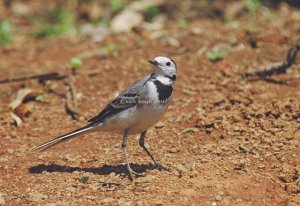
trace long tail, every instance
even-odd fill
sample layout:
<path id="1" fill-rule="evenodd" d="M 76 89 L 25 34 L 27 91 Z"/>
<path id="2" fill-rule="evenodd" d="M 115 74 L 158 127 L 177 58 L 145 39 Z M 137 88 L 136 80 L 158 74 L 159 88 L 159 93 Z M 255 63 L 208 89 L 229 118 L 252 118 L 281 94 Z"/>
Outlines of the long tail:
<path id="1" fill-rule="evenodd" d="M 44 143 L 40 145 L 33 149 L 34 150 L 44 150 L 55 145 L 64 141 L 71 138 L 76 137 L 76 136 L 90 131 L 94 129 L 95 127 L 91 125 L 87 125 L 64 135 L 58 137 L 54 139 Z"/>

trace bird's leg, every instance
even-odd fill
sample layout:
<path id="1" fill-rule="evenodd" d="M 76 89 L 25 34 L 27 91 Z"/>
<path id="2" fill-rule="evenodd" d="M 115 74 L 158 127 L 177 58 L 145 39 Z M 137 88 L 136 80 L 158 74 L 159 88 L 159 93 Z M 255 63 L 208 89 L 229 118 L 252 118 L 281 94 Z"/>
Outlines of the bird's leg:
<path id="1" fill-rule="evenodd" d="M 137 173 L 131 169 L 129 162 L 129 160 L 127 152 L 126 147 L 128 136 L 129 129 L 126 129 L 124 133 L 124 134 L 121 146 L 123 151 L 125 155 L 126 164 L 130 179 L 133 180 L 133 175 L 138 175 L 138 173 Z"/>
<path id="2" fill-rule="evenodd" d="M 155 159 L 151 154 L 147 148 L 145 146 L 145 142 L 146 132 L 148 131 L 145 131 L 141 133 L 139 141 L 139 144 L 144 150 L 147 154 L 152 160 L 154 162 L 154 166 L 160 170 L 172 171 L 170 170 L 172 169 L 163 166 L 155 160 Z"/>

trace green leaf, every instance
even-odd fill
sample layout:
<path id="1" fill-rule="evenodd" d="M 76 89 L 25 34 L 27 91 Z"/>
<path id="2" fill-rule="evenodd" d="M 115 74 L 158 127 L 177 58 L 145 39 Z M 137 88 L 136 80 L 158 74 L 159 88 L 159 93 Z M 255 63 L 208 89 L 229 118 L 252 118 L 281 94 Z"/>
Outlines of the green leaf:
<path id="1" fill-rule="evenodd" d="M 178 23 L 177 23 L 180 28 L 186 28 L 188 25 L 188 21 L 186 19 L 182 18 L 178 20 Z"/>
<path id="2" fill-rule="evenodd" d="M 207 59 L 209 59 L 211 61 L 217 61 L 223 59 L 224 57 L 227 53 L 226 51 L 222 50 L 218 51 L 207 51 L 206 54 Z"/>
<path id="3" fill-rule="evenodd" d="M 80 58 L 76 57 L 73 57 L 71 60 L 71 68 L 73 69 L 77 69 L 81 67 L 82 66 L 82 62 Z"/>
<path id="4" fill-rule="evenodd" d="M 116 12 L 120 10 L 124 7 L 124 1 L 122 0 L 111 0 L 110 3 L 110 7 L 112 12 Z"/>
<path id="5" fill-rule="evenodd" d="M 293 74 L 293 70 L 289 68 L 289 69 L 286 70 L 286 73 L 289 74 Z"/>
<path id="6" fill-rule="evenodd" d="M 85 184 L 88 182 L 89 178 L 89 176 L 81 176 L 80 178 L 80 182 L 84 183 Z"/>
<path id="7" fill-rule="evenodd" d="M 259 10 L 261 6 L 261 1 L 259 0 L 246 0 L 246 5 L 247 9 L 251 12 L 255 12 Z"/>
<path id="8" fill-rule="evenodd" d="M 208 4 L 208 0 L 196 0 L 196 4 L 198 8 L 203 8 L 207 6 Z"/>
<path id="9" fill-rule="evenodd" d="M 112 43 L 109 44 L 101 48 L 100 49 L 100 53 L 103 55 L 110 55 L 114 57 L 118 56 L 119 54 L 117 50 L 117 48 L 116 44 Z"/>
<path id="10" fill-rule="evenodd" d="M 45 98 L 44 99 L 44 94 L 42 93 L 40 94 L 39 95 L 35 97 L 35 100 L 39 102 L 43 102 Z"/>
<path id="11" fill-rule="evenodd" d="M 5 20 L 0 23 L 0 45 L 4 45 L 10 43 L 12 41 L 11 30 L 11 23 L 7 20 Z"/>
<path id="12" fill-rule="evenodd" d="M 40 38 L 49 37 L 51 36 L 60 35 L 68 31 L 74 27 L 75 25 L 75 14 L 65 9 L 61 6 L 60 6 L 51 12 L 47 11 L 46 12 L 43 16 L 38 19 L 37 24 L 39 31 L 35 33 L 35 36 Z"/>
<path id="13" fill-rule="evenodd" d="M 145 19 L 149 21 L 153 20 L 153 18 L 157 16 L 160 12 L 160 11 L 159 7 L 155 6 L 151 6 L 147 8 L 144 10 Z"/>

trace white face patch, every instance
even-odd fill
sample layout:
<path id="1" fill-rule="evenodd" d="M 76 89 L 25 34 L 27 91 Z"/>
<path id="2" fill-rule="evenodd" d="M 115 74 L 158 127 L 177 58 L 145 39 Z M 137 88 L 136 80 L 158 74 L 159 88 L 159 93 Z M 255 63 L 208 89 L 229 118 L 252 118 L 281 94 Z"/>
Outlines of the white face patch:
<path id="1" fill-rule="evenodd" d="M 168 85 L 172 85 L 173 83 L 170 78 L 162 76 L 157 76 L 159 77 L 155 78 L 163 84 Z"/>
<path id="2" fill-rule="evenodd" d="M 162 75 L 172 77 L 177 74 L 177 70 L 175 62 L 171 59 L 167 57 L 159 56 L 154 59 L 158 64 L 157 66 L 157 70 L 156 72 Z"/>

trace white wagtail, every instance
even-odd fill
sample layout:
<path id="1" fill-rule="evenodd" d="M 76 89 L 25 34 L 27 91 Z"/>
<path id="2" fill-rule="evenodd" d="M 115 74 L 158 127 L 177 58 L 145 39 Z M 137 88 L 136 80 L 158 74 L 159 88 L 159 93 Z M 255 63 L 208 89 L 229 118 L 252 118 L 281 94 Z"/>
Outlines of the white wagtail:
<path id="1" fill-rule="evenodd" d="M 120 93 L 120 95 L 113 100 L 96 116 L 89 120 L 90 123 L 83 127 L 49 141 L 38 146 L 33 150 L 42 150 L 68 139 L 72 138 L 80 134 L 99 130 L 117 132 L 124 134 L 121 146 L 125 155 L 126 163 L 129 176 L 132 180 L 133 175 L 139 175 L 131 169 L 126 148 L 128 134 L 140 134 L 139 144 L 153 161 L 155 166 L 159 169 L 168 169 L 161 166 L 154 158 L 145 146 L 144 142 L 147 129 L 160 120 L 169 106 L 173 91 L 173 87 L 176 80 L 177 71 L 175 62 L 167 57 L 159 56 L 152 60 L 148 61 L 153 65 L 153 73 L 137 81 Z"/>

